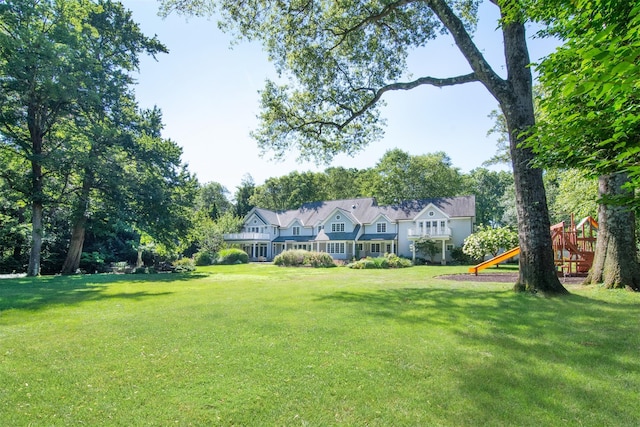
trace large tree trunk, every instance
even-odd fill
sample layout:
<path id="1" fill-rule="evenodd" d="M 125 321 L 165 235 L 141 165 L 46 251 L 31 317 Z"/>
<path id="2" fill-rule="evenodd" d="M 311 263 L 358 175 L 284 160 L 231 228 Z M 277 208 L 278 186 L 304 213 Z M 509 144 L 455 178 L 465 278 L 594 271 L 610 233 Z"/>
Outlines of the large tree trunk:
<path id="1" fill-rule="evenodd" d="M 541 170 L 532 165 L 534 155 L 531 149 L 520 146 L 527 136 L 527 132 L 535 122 L 533 106 L 532 83 L 524 25 L 517 23 L 503 24 L 503 30 L 508 73 L 507 90 L 498 90 L 495 94 L 504 113 L 509 133 L 515 187 L 520 249 L 519 270 L 519 277 L 514 289 L 518 291 L 540 292 L 548 295 L 568 293 L 558 279 L 553 257 L 549 215 Z"/>
<path id="2" fill-rule="evenodd" d="M 61 274 L 74 274 L 79 268 L 85 236 L 85 227 L 87 219 L 84 215 L 76 220 L 73 226 L 70 243 L 65 260 L 61 269 Z"/>
<path id="3" fill-rule="evenodd" d="M 43 234 L 43 188 L 42 157 L 43 136 L 41 124 L 35 108 L 31 106 L 28 112 L 28 122 L 30 135 L 32 146 L 32 157 L 31 161 L 32 171 L 32 224 L 31 247 L 28 267 L 27 272 L 27 276 L 38 276 L 40 272 L 41 254 Z"/>
<path id="4" fill-rule="evenodd" d="M 603 283 L 606 288 L 625 288 L 636 291 L 640 291 L 640 267 L 638 263 L 635 239 L 635 216 L 633 212 L 624 206 L 607 204 L 606 200 L 598 206 L 598 230 L 595 255 L 593 265 L 585 282 L 593 284 Z M 622 173 L 599 176 L 599 193 L 600 197 L 620 196 L 629 193 L 621 187 L 627 180 L 627 175 Z"/>
<path id="5" fill-rule="evenodd" d="M 527 132 L 535 122 L 532 91 L 532 79 L 524 23 L 518 22 L 516 16 L 506 16 L 509 11 L 516 11 L 520 5 L 517 0 L 510 2 L 492 2 L 500 6 L 504 20 L 502 24 L 507 76 L 506 80 L 495 73 L 466 31 L 462 22 L 453 13 L 446 2 L 442 0 L 431 0 L 431 7 L 451 33 L 457 45 L 471 66 L 475 78 L 483 84 L 498 101 L 505 116 L 509 134 L 515 186 L 520 248 L 521 249 L 519 278 L 514 288 L 517 291 L 539 292 L 550 295 L 568 293 L 558 279 L 553 258 L 550 224 L 541 170 L 532 166 L 533 153 L 530 149 L 521 147 Z"/>
<path id="6" fill-rule="evenodd" d="M 82 188 L 76 203 L 73 228 L 66 258 L 61 270 L 61 274 L 74 274 L 79 268 L 85 236 L 85 232 L 88 215 L 89 200 L 91 191 L 93 184 L 93 173 L 89 168 L 85 168 Z"/>
<path id="7" fill-rule="evenodd" d="M 32 203 L 32 222 L 31 245 L 29 261 L 27 272 L 27 276 L 38 276 L 40 273 L 40 269 L 41 253 L 43 233 L 43 207 L 42 203 L 34 200 Z"/>

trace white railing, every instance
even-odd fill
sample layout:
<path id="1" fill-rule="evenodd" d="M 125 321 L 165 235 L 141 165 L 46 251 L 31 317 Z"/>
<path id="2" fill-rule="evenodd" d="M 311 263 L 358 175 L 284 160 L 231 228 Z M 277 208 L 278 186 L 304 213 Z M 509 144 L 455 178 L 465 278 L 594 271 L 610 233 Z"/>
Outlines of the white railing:
<path id="1" fill-rule="evenodd" d="M 428 237 L 433 238 L 437 238 L 450 237 L 452 233 L 449 227 L 440 228 L 428 230 L 412 229 L 408 229 L 408 237 L 411 238 Z"/>
<path id="2" fill-rule="evenodd" d="M 223 237 L 224 240 L 271 240 L 271 236 L 267 233 L 259 233 L 245 232 L 243 233 L 234 233 L 224 234 Z"/>

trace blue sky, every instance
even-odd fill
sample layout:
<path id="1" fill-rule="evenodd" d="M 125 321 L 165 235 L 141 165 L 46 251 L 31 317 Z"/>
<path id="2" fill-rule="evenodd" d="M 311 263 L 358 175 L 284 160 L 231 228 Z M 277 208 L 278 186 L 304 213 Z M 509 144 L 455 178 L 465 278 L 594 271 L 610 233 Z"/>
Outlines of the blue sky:
<path id="1" fill-rule="evenodd" d="M 297 162 L 295 152 L 283 162 L 270 161 L 268 156 L 260 157 L 255 141 L 250 138 L 249 132 L 256 127 L 259 108 L 258 90 L 263 87 L 265 79 L 276 76 L 259 44 L 242 42 L 231 47 L 231 38 L 217 29 L 216 22 L 203 18 L 187 18 L 175 15 L 163 19 L 157 15 L 158 3 L 153 0 L 122 0 L 147 36 L 156 35 L 171 51 L 156 58 L 142 58 L 136 91 L 137 100 L 144 109 L 156 105 L 162 110 L 165 127 L 163 136 L 177 142 L 183 149 L 183 159 L 202 184 L 211 181 L 222 183 L 233 194 L 245 174 L 250 174 L 258 185 L 268 178 L 287 174 L 292 171 L 322 170 L 328 166 Z M 397 147 L 414 155 L 442 151 L 449 155 L 454 166 L 465 172 L 479 166 L 495 153 L 496 142 L 493 136 L 487 138 L 487 132 L 494 124 L 487 116 L 498 104 L 481 84 L 473 84 L 444 88 L 422 87 L 409 91 L 392 93 L 384 98 L 388 105 L 381 112 L 387 123 L 384 138 L 370 145 L 352 158 L 344 155 L 336 158 L 330 166 L 366 168 L 374 166 L 386 151 Z M 443 36 L 426 48 L 413 53 L 408 63 L 413 77 L 426 76 L 445 77 L 468 73 L 470 69 L 449 37 Z M 481 6 L 476 41 L 496 71 L 504 75 L 502 36 L 497 29 L 497 8 L 485 1 Z M 554 41 L 531 39 L 530 52 L 533 61 L 549 53 L 556 47 Z"/>

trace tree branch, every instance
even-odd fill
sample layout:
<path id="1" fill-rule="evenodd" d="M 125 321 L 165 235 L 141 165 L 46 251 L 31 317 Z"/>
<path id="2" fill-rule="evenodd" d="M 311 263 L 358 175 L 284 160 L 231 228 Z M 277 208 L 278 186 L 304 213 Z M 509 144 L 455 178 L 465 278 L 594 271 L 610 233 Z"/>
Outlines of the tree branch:
<path id="1" fill-rule="evenodd" d="M 368 24 L 375 23 L 391 14 L 392 12 L 401 7 L 421 0 L 399 0 L 387 5 L 378 13 L 370 15 L 350 28 L 336 30 L 328 29 L 335 36 L 340 36 L 340 40 L 336 43 L 328 50 L 332 50 L 341 44 L 349 34 L 360 29 Z"/>
<path id="2" fill-rule="evenodd" d="M 491 67 L 475 44 L 473 40 L 465 28 L 461 19 L 454 13 L 445 0 L 428 0 L 429 5 L 442 23 L 450 32 L 458 48 L 471 67 L 478 80 L 484 84 L 494 97 L 500 99 L 499 93 L 507 90 L 507 83 Z"/>
<path id="3" fill-rule="evenodd" d="M 438 87 L 443 87 L 456 85 L 479 81 L 475 73 L 447 78 L 422 77 L 410 82 L 399 82 L 390 84 L 382 87 L 376 90 L 372 88 L 360 88 L 355 90 L 365 90 L 374 93 L 373 97 L 359 109 L 355 111 L 346 107 L 342 107 L 349 112 L 349 116 L 344 122 L 340 123 L 324 121 L 314 121 L 303 123 L 302 125 L 294 127 L 295 130 L 309 125 L 332 126 L 340 130 L 343 129 L 356 119 L 366 113 L 366 111 L 379 101 L 385 93 L 398 90 L 410 90 L 423 85 L 428 85 Z"/>

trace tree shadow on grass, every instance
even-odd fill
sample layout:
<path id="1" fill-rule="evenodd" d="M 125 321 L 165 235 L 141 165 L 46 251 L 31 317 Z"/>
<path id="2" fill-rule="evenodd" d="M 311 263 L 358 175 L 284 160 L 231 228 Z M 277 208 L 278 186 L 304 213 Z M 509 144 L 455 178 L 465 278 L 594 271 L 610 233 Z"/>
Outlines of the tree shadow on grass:
<path id="1" fill-rule="evenodd" d="M 447 356 L 451 361 L 449 375 L 456 394 L 467 405 L 473 407 L 473 420 L 485 424 L 539 425 L 551 422 L 548 414 L 563 414 L 563 419 L 556 419 L 557 423 L 588 425 L 640 425 L 640 405 L 637 399 L 629 399 L 630 390 L 640 390 L 640 362 L 638 356 L 640 345 L 640 325 L 636 322 L 640 299 L 629 299 L 625 302 L 608 302 L 574 294 L 560 298 L 544 298 L 507 291 L 481 291 L 474 289 L 405 288 L 362 293 L 337 292 L 321 299 L 349 305 L 368 315 L 380 317 L 381 321 L 408 323 L 425 330 L 424 336 L 430 336 L 434 329 L 452 339 L 455 344 Z M 468 423 L 461 419 L 459 425 Z"/>
<path id="2" fill-rule="evenodd" d="M 0 312 L 11 309 L 38 310 L 55 305 L 74 305 L 82 302 L 112 299 L 127 299 L 140 300 L 145 298 L 163 296 L 171 294 L 173 292 L 154 292 L 147 289 L 143 291 L 133 289 L 137 284 L 153 282 L 162 283 L 188 281 L 207 276 L 203 274 L 167 274 L 145 275 L 127 275 L 100 274 L 96 275 L 60 276 L 47 276 L 32 278 L 26 277 L 0 280 Z M 124 292 L 114 293 L 109 291 L 109 285 L 123 282 L 131 283 L 132 287 L 131 292 Z"/>

